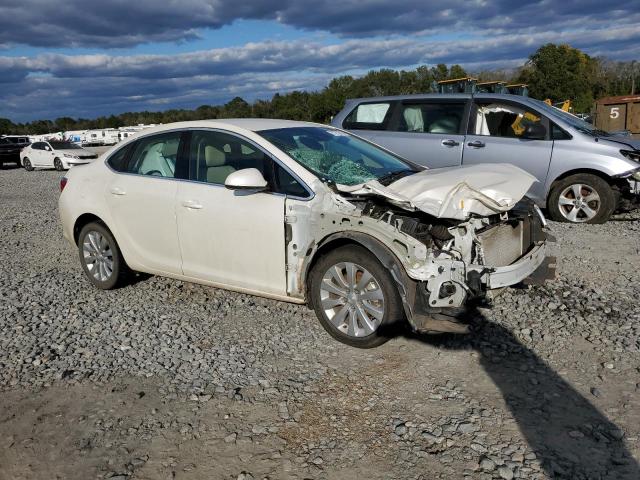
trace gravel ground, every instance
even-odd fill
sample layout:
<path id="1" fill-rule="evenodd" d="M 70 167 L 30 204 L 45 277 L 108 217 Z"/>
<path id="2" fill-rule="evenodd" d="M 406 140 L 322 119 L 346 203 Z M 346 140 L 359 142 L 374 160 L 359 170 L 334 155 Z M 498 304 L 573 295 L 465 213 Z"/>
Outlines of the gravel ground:
<path id="1" fill-rule="evenodd" d="M 640 309 L 637 300 L 640 271 L 640 211 L 624 215 L 605 225 L 577 226 L 553 224 L 559 279 L 543 287 L 507 290 L 491 308 L 477 311 L 475 332 L 467 336 L 401 336 L 376 349 L 365 351 L 349 348 L 330 339 L 307 308 L 156 277 L 142 277 L 127 287 L 111 292 L 97 291 L 84 278 L 74 249 L 63 240 L 57 214 L 58 172 L 4 169 L 0 177 L 0 479 L 261 479 L 265 478 L 472 479 L 639 479 L 640 473 Z"/>

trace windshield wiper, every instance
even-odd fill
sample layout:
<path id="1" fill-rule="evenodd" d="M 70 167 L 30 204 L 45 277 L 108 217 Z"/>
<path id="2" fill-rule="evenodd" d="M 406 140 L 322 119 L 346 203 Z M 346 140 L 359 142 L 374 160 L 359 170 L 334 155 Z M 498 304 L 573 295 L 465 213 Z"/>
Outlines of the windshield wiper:
<path id="1" fill-rule="evenodd" d="M 400 171 L 392 172 L 378 178 L 377 181 L 382 184 L 386 186 L 398 179 L 403 177 L 416 173 L 415 171 L 411 170 L 402 170 Z"/>

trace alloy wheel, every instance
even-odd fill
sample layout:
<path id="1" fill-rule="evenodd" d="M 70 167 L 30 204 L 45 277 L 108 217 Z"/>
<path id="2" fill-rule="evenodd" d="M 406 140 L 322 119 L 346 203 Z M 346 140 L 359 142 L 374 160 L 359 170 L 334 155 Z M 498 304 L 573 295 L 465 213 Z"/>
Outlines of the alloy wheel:
<path id="1" fill-rule="evenodd" d="M 558 201 L 559 210 L 564 217 L 571 222 L 580 223 L 586 222 L 594 218 L 597 214 L 601 206 L 601 200 L 599 195 L 595 189 L 585 184 L 573 184 L 564 189 L 560 194 Z"/>
<path id="2" fill-rule="evenodd" d="M 89 231 L 84 238 L 83 245 L 83 259 L 90 274 L 97 280 L 101 282 L 107 281 L 113 273 L 114 264 L 112 251 L 108 241 L 101 233 L 94 231 Z"/>
<path id="3" fill-rule="evenodd" d="M 376 331 L 383 320 L 385 308 L 385 300 L 383 292 L 378 282 L 370 272 L 361 266 L 351 262 L 341 262 L 330 267 L 323 276 L 320 288 L 320 299 L 321 307 L 329 321 L 336 328 L 346 335 L 353 337 L 364 337 L 370 335 Z"/>
<path id="4" fill-rule="evenodd" d="M 63 166 L 63 165 L 60 159 L 56 158 L 54 161 L 54 166 L 56 170 L 61 171 L 64 169 Z"/>

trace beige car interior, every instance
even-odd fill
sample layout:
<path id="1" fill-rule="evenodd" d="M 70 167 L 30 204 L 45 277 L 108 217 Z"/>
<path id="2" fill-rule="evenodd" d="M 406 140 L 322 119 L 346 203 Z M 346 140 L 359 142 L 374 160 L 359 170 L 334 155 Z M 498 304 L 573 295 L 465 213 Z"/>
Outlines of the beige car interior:
<path id="1" fill-rule="evenodd" d="M 153 175 L 165 177 L 174 177 L 175 173 L 175 166 L 179 143 L 179 138 L 170 138 L 172 139 L 159 141 L 148 145 L 141 155 L 142 159 L 137 162 L 137 173 L 145 175 Z"/>

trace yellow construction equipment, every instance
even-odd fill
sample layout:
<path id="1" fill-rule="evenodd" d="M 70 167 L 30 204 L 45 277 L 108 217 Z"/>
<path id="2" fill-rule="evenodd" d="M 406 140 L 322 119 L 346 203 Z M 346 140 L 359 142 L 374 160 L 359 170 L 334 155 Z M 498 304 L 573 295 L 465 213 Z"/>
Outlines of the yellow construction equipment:
<path id="1" fill-rule="evenodd" d="M 543 101 L 546 103 L 550 106 L 553 106 L 562 110 L 566 112 L 570 112 L 571 106 L 571 100 L 567 99 L 562 102 L 555 103 L 552 103 L 551 99 L 548 98 Z"/>

